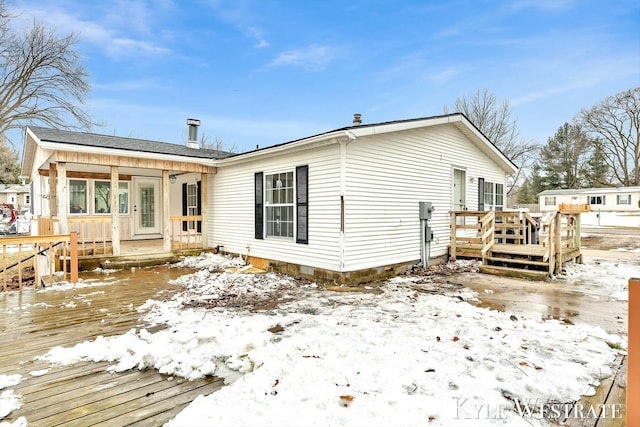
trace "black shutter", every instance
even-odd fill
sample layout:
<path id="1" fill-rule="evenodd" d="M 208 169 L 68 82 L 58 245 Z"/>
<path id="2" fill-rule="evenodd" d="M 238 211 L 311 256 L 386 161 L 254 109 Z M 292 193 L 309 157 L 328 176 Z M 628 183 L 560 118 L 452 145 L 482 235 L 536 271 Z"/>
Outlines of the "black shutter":
<path id="1" fill-rule="evenodd" d="M 308 244 L 308 165 L 296 167 L 296 229 L 296 243 Z"/>
<path id="2" fill-rule="evenodd" d="M 196 193 L 197 197 L 197 209 L 196 213 L 198 216 L 202 215 L 202 206 L 201 181 L 197 181 Z M 197 221 L 197 232 L 200 233 L 202 232 L 202 221 Z"/>
<path id="3" fill-rule="evenodd" d="M 483 178 L 478 178 L 478 210 L 480 211 L 484 211 L 484 185 L 485 179 Z"/>
<path id="4" fill-rule="evenodd" d="M 255 239 L 264 239 L 264 234 L 263 230 L 264 226 L 264 211 L 263 207 L 264 205 L 263 182 L 263 172 L 256 172 L 254 178 L 255 210 Z"/>
<path id="5" fill-rule="evenodd" d="M 182 187 L 182 215 L 185 216 L 188 214 L 187 203 L 187 184 L 183 182 Z M 182 228 L 183 232 L 188 230 L 188 225 L 187 221 L 182 220 Z"/>

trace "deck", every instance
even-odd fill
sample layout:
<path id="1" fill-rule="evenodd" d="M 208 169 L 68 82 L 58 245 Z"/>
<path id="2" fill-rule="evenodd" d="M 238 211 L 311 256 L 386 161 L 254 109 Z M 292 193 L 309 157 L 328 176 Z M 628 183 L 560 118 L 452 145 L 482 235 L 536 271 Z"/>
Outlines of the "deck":
<path id="1" fill-rule="evenodd" d="M 151 298 L 160 299 L 167 298 L 175 290 L 167 281 L 181 273 L 178 269 L 157 268 L 153 272 L 142 270 L 127 271 L 126 275 L 118 276 L 118 282 L 109 285 L 64 291 L 37 292 L 30 288 L 20 292 L 0 293 L 0 375 L 21 374 L 22 382 L 9 388 L 22 397 L 22 407 L 8 415 L 2 422 L 11 422 L 24 415 L 30 426 L 81 426 L 94 425 L 113 426 L 130 425 L 159 426 L 171 419 L 199 395 L 212 393 L 222 387 L 222 380 L 217 378 L 188 381 L 162 375 L 154 370 L 109 373 L 106 369 L 114 363 L 84 362 L 67 366 L 50 366 L 47 362 L 33 360 L 36 356 L 44 354 L 54 346 L 69 346 L 98 337 L 124 334 L 132 328 L 144 327 L 136 308 Z M 145 280 L 150 273 L 154 275 L 154 281 Z M 45 371 L 44 375 L 32 375 L 31 372 Z"/>
<path id="2" fill-rule="evenodd" d="M 480 271 L 485 273 L 543 280 L 560 271 L 564 262 L 574 260 L 581 262 L 580 243 L 580 221 L 579 212 L 557 212 L 541 223 L 527 213 L 515 211 L 455 211 L 451 213 L 450 259 L 455 261 L 458 257 L 482 259 Z"/>

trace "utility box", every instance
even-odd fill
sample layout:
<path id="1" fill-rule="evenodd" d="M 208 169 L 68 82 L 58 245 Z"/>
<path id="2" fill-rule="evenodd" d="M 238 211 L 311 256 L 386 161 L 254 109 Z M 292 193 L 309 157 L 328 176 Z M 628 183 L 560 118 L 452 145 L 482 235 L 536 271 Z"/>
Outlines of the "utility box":
<path id="1" fill-rule="evenodd" d="M 419 202 L 419 219 L 422 220 L 427 220 L 431 219 L 432 213 L 434 210 L 434 208 L 431 202 Z"/>
<path id="2" fill-rule="evenodd" d="M 427 226 L 426 228 L 425 226 L 425 232 L 424 234 L 425 238 L 425 242 L 429 243 L 433 241 L 434 235 L 433 237 L 433 232 L 431 227 Z"/>

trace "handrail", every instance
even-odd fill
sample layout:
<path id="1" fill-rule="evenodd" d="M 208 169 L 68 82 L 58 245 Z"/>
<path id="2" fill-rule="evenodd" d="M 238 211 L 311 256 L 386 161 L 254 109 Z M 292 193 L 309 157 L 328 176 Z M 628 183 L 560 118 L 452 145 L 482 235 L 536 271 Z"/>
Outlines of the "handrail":
<path id="1" fill-rule="evenodd" d="M 78 266 L 77 233 L 73 232 L 67 235 L 30 236 L 10 237 L 5 237 L 0 240 L 2 248 L 2 290 L 7 291 L 7 283 L 16 277 L 10 278 L 9 273 L 17 268 L 18 289 L 22 290 L 24 278 L 23 273 L 25 268 L 33 268 L 36 288 L 40 283 L 43 273 L 49 276 L 49 284 L 53 283 L 53 275 L 60 264 L 64 281 L 69 275 L 71 283 L 76 283 L 78 279 Z M 39 256 L 48 253 L 47 264 L 43 265 L 39 262 Z M 56 262 L 55 257 L 60 257 L 66 260 L 68 258 L 70 262 L 68 270 L 66 262 Z M 43 272 L 40 268 L 45 268 L 48 272 Z"/>
<path id="2" fill-rule="evenodd" d="M 481 226 L 481 230 L 484 230 L 486 226 L 486 231 L 482 234 L 481 239 L 483 246 L 481 250 L 481 255 L 483 258 L 483 262 L 484 262 L 486 255 L 492 247 L 495 241 L 494 237 L 495 231 L 495 212 L 490 210 L 487 214 L 480 219 Z"/>
<path id="3" fill-rule="evenodd" d="M 171 232 L 171 237 L 172 249 L 199 249 L 203 247 L 202 238 L 202 232 L 197 231 L 197 229 L 189 228 L 188 224 L 191 223 L 194 225 L 203 220 L 203 215 L 183 215 L 181 216 L 170 216 Z M 184 227 L 185 223 L 187 225 L 187 229 L 185 232 Z"/>

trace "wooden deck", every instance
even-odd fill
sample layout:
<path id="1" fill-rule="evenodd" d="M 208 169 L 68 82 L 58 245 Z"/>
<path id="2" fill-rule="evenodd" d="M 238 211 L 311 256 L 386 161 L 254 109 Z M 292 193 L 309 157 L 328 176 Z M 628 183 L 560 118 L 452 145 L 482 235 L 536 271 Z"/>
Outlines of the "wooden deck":
<path id="1" fill-rule="evenodd" d="M 453 211 L 450 218 L 451 230 L 449 252 L 450 259 L 455 261 L 458 257 L 482 259 L 480 271 L 485 273 L 543 280 L 560 271 L 564 262 L 571 260 L 581 262 L 580 243 L 580 222 L 579 213 L 557 212 L 541 224 L 527 213 L 515 211 Z"/>
<path id="2" fill-rule="evenodd" d="M 109 285 L 64 291 L 37 292 L 31 288 L 20 292 L 0 293 L 0 375 L 21 374 L 21 383 L 7 388 L 22 396 L 22 407 L 5 417 L 2 422 L 11 422 L 22 416 L 26 417 L 29 426 L 87 426 L 91 425 L 118 426 L 130 425 L 159 426 L 171 419 L 199 395 L 212 393 L 222 387 L 222 380 L 216 378 L 188 381 L 163 375 L 154 370 L 110 373 L 106 369 L 115 363 L 96 363 L 84 362 L 67 366 L 51 366 L 46 362 L 32 360 L 55 346 L 69 346 L 101 336 L 121 335 L 132 329 L 146 326 L 140 320 L 142 315 L 135 310 L 147 300 L 168 298 L 175 289 L 166 282 L 181 273 L 176 269 L 159 268 L 152 270 L 134 270 L 118 276 L 119 282 Z M 31 373 L 45 370 L 44 374 L 35 376 Z"/>

